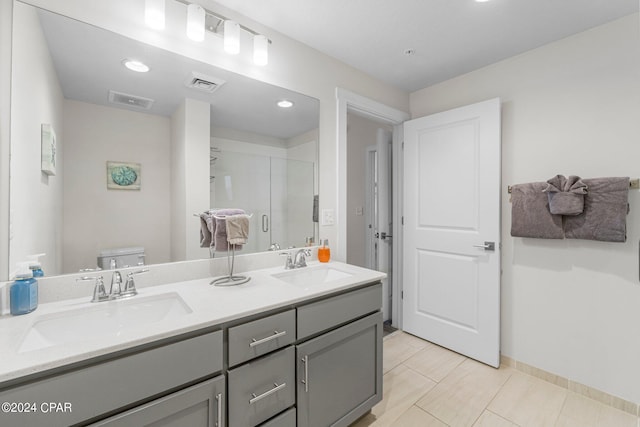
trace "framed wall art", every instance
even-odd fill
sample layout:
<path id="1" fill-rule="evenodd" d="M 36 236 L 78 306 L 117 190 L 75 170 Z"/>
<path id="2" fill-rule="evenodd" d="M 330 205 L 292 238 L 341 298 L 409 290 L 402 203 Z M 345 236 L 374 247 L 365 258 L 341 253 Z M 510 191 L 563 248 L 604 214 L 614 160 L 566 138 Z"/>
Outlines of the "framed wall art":
<path id="1" fill-rule="evenodd" d="M 107 189 L 124 190 L 140 190 L 141 186 L 141 164 L 137 163 L 123 162 L 107 161 Z"/>

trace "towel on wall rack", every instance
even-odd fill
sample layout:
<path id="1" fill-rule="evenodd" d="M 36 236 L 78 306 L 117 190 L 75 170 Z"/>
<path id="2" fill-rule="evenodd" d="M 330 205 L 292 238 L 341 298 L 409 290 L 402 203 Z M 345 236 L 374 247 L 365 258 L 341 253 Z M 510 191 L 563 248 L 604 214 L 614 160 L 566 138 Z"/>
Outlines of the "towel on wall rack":
<path id="1" fill-rule="evenodd" d="M 533 183 L 518 184 L 511 187 L 512 209 L 512 214 L 511 235 L 515 237 L 541 238 L 552 239 L 564 239 L 564 234 L 562 224 L 562 215 L 552 215 L 548 206 L 548 197 L 543 191 L 548 184 L 544 182 L 535 182 Z"/>
<path id="2" fill-rule="evenodd" d="M 571 175 L 567 178 L 562 175 L 557 175 L 547 181 L 547 186 L 543 191 L 547 194 L 550 212 L 555 215 L 578 215 L 582 213 L 584 209 L 584 199 L 587 192 L 587 185 L 582 181 L 580 177 Z"/>
<path id="3" fill-rule="evenodd" d="M 608 177 L 604 178 L 583 179 L 583 181 L 588 187 L 588 192 L 585 198 L 584 212 L 577 216 L 568 216 L 564 218 L 564 228 L 566 238 L 616 242 L 626 242 L 626 217 L 629 211 L 628 194 L 630 186 L 628 177 Z"/>
<path id="4" fill-rule="evenodd" d="M 226 218 L 235 215 L 245 215 L 245 211 L 241 209 L 217 209 L 203 212 L 200 216 L 201 223 L 200 234 L 200 247 L 209 247 L 218 251 L 226 251 L 230 248 L 227 238 L 227 231 Z M 241 249 L 243 245 L 237 244 L 234 249 Z M 203 227 L 203 222 L 207 226 Z"/>

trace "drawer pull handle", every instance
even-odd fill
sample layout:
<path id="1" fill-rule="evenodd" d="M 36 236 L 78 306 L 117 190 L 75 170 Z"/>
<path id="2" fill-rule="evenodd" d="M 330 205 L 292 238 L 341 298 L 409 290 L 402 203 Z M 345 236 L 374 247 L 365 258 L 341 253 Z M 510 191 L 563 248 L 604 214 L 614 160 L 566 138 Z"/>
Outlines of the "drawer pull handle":
<path id="1" fill-rule="evenodd" d="M 254 337 L 249 345 L 251 347 L 252 347 L 265 343 L 283 336 L 286 335 L 286 331 L 279 332 L 276 330 L 273 335 L 267 337 L 259 340 L 256 340 Z"/>
<path id="2" fill-rule="evenodd" d="M 252 393 L 253 398 L 249 400 L 249 403 L 252 404 L 286 387 L 286 383 L 283 383 L 279 385 L 276 383 L 274 383 L 274 388 L 273 388 L 262 394 L 257 396 L 255 393 Z"/>
<path id="3" fill-rule="evenodd" d="M 300 381 L 305 385 L 305 392 L 308 392 L 308 355 L 305 355 L 301 360 L 304 365 L 304 379 Z"/>
<path id="4" fill-rule="evenodd" d="M 220 393 L 216 395 L 217 407 L 217 414 L 216 427 L 221 427 L 223 426 L 222 421 L 222 393 Z"/>

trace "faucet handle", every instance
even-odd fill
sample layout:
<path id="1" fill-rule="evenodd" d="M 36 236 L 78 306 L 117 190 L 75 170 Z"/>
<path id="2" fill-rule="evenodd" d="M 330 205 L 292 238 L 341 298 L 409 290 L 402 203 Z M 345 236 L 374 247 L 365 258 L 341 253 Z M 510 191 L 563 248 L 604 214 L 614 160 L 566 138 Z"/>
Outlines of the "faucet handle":
<path id="1" fill-rule="evenodd" d="M 145 273 L 149 271 L 148 267 L 140 270 L 128 273 L 126 282 L 123 290 L 121 296 L 126 297 L 137 295 L 137 291 L 135 286 L 134 277 L 132 277 L 136 275 Z"/>
<path id="2" fill-rule="evenodd" d="M 292 258 L 291 252 L 282 252 L 278 254 L 281 256 L 285 256 L 287 257 L 285 263 L 285 269 L 290 269 L 294 268 L 294 264 Z"/>
<path id="3" fill-rule="evenodd" d="M 87 276 L 83 276 L 76 279 L 76 282 L 95 281 L 94 291 L 93 292 L 93 296 L 91 302 L 98 302 L 105 301 L 110 299 L 110 295 L 107 295 L 106 290 L 104 285 L 103 276 L 91 277 Z"/>

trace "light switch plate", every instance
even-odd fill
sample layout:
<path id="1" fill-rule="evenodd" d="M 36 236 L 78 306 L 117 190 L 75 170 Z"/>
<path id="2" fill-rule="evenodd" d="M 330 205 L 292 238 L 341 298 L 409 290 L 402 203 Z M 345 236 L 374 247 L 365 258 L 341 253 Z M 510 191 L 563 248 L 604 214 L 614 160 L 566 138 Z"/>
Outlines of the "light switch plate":
<path id="1" fill-rule="evenodd" d="M 321 225 L 326 226 L 334 225 L 335 221 L 335 217 L 334 210 L 332 209 L 324 209 L 322 210 L 321 221 Z"/>

